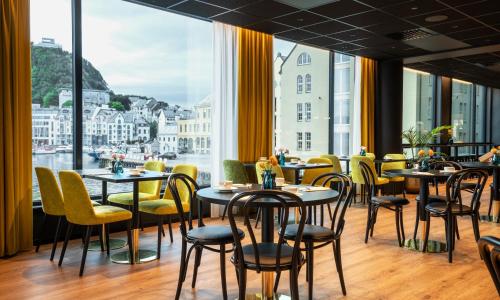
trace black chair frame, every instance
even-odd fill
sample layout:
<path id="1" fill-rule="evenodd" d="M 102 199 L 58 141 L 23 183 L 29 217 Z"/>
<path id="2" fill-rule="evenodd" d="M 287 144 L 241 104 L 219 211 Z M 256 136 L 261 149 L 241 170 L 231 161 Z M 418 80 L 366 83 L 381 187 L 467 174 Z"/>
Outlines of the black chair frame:
<path id="1" fill-rule="evenodd" d="M 478 243 L 478 247 L 480 255 L 484 262 L 489 272 L 497 291 L 500 298 L 500 238 L 495 237 L 491 236 L 484 236 L 479 239 Z"/>

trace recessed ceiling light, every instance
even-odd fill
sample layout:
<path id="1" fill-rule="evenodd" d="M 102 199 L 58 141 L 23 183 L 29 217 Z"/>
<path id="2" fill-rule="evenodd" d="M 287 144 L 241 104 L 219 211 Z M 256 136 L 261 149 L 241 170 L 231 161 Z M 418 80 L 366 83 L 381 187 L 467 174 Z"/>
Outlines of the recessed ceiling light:
<path id="1" fill-rule="evenodd" d="M 411 6 L 411 10 L 415 10 L 413 11 L 420 9 L 416 6 L 412 7 Z"/>
<path id="2" fill-rule="evenodd" d="M 297 18 L 298 23 L 299 22 L 303 22 L 305 20 L 302 18 Z"/>
<path id="3" fill-rule="evenodd" d="M 425 18 L 425 21 L 431 23 L 440 22 L 444 21 L 448 19 L 448 16 L 444 15 L 434 15 Z"/>
<path id="4" fill-rule="evenodd" d="M 458 25 L 454 25 L 450 28 L 455 29 L 459 28 L 459 26 Z"/>

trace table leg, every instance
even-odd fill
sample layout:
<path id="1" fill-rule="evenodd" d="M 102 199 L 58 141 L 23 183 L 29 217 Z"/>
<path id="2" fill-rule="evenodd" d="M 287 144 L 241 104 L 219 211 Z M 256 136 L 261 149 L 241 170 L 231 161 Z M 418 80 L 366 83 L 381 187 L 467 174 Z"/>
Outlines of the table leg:
<path id="1" fill-rule="evenodd" d="M 491 215 L 482 215 L 481 218 L 482 221 L 498 223 L 500 223 L 500 168 L 496 167 L 493 171 L 493 180 L 492 195 L 493 199 L 492 206 L 492 210 Z"/>
<path id="2" fill-rule="evenodd" d="M 128 244 L 125 240 L 119 239 L 109 239 L 109 244 L 110 250 L 114 250 L 119 249 L 124 247 Z M 102 203 L 103 205 L 107 205 L 107 183 L 106 181 L 102 181 Z M 91 251 L 101 251 L 100 241 L 99 240 L 95 240 L 90 242 L 88 250 Z M 102 240 L 104 245 L 104 249 L 106 249 L 106 245 L 107 245 L 106 241 L 107 237 L 105 234 L 105 226 L 103 223 L 102 228 Z"/>
<path id="3" fill-rule="evenodd" d="M 300 171 L 299 169 L 295 169 L 295 176 L 294 174 L 295 180 L 295 184 L 298 185 L 300 184 Z"/>
<path id="4" fill-rule="evenodd" d="M 419 218 L 420 222 L 419 227 L 421 230 L 421 239 L 409 239 L 405 241 L 405 247 L 411 250 L 419 251 L 423 251 L 423 244 L 425 237 L 426 222 L 427 218 L 425 211 L 425 207 L 428 203 L 429 187 L 429 179 L 423 177 L 419 179 L 420 183 L 420 189 L 419 194 L 420 200 L 418 204 L 419 206 Z M 427 247 L 427 252 L 435 253 L 438 252 L 446 252 L 446 244 L 438 241 L 430 240 L 429 239 Z"/>
<path id="5" fill-rule="evenodd" d="M 140 230 L 139 225 L 139 182 L 134 180 L 133 185 L 133 202 L 132 227 L 132 242 L 133 254 L 131 259 L 129 256 L 129 252 L 125 251 L 117 253 L 111 256 L 111 260 L 116 263 L 129 264 L 138 264 L 147 262 L 152 261 L 157 259 L 157 252 L 153 250 L 145 250 L 139 248 L 139 234 Z"/>

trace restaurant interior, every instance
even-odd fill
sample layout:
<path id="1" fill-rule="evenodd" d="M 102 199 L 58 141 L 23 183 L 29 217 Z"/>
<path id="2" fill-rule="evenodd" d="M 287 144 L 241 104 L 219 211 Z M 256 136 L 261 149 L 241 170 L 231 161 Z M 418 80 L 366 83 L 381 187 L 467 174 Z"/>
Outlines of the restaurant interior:
<path id="1" fill-rule="evenodd" d="M 2 0 L 0 38 L 0 299 L 500 299 L 500 0 L 487 0 Z"/>

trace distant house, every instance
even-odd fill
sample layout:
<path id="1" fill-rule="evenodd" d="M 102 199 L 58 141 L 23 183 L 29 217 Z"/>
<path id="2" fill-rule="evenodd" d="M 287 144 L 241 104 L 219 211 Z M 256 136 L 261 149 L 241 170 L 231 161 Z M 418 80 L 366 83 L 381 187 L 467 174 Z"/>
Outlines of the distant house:
<path id="1" fill-rule="evenodd" d="M 35 47 L 51 48 L 55 48 L 62 49 L 62 47 L 61 45 L 56 43 L 54 38 L 52 38 L 42 37 L 42 38 L 41 42 L 34 44 Z"/>
<path id="2" fill-rule="evenodd" d="M 210 141 L 211 129 L 211 94 L 201 101 L 198 105 L 194 106 L 194 111 L 190 114 L 185 114 L 182 119 L 180 117 L 177 123 L 178 127 L 178 144 L 179 152 L 186 153 L 206 154 L 210 153 L 210 147 L 211 139 Z"/>
<path id="3" fill-rule="evenodd" d="M 159 150 L 161 153 L 170 152 L 175 152 L 178 150 L 177 143 L 177 129 L 175 111 L 172 109 L 164 109 L 160 111 L 158 118 L 158 134 Z"/>
<path id="4" fill-rule="evenodd" d="M 82 95 L 83 97 L 83 102 L 84 106 L 90 106 L 107 105 L 110 100 L 110 95 L 109 91 L 103 90 L 99 90 L 83 89 Z M 72 89 L 68 88 L 63 88 L 59 90 L 59 107 L 61 107 L 65 102 L 73 100 Z"/>

